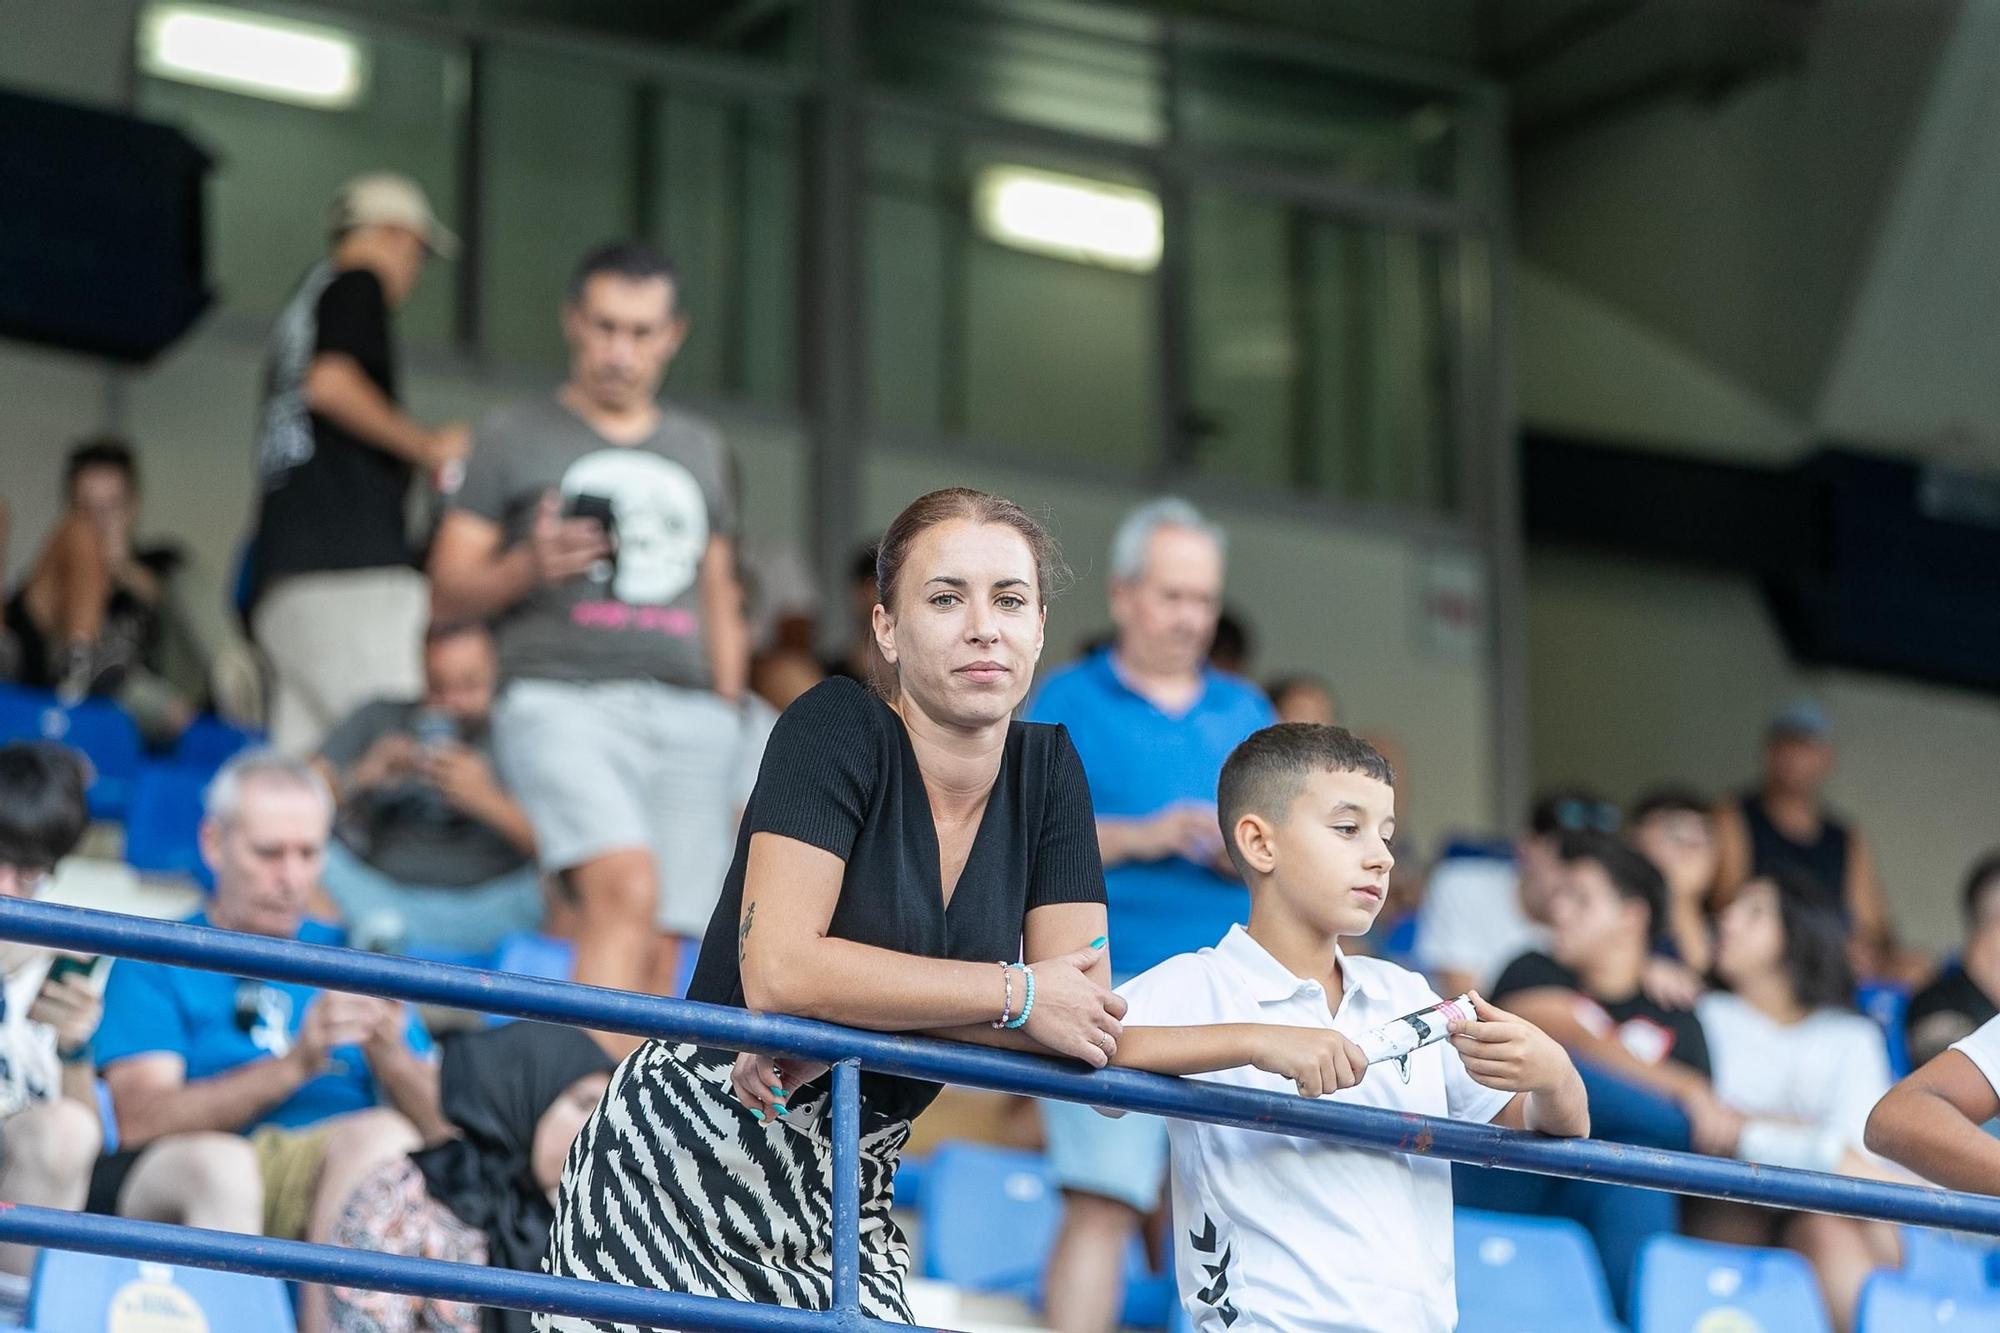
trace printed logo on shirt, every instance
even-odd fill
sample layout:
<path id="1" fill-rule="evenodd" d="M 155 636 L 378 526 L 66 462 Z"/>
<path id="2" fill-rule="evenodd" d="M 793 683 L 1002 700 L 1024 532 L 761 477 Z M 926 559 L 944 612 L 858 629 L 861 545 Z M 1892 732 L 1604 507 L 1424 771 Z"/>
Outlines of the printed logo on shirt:
<path id="1" fill-rule="evenodd" d="M 290 994 L 274 986 L 262 985 L 257 988 L 254 1020 L 248 1035 L 254 1046 L 275 1058 L 285 1058 L 292 1050 L 290 1023 L 292 1012 L 292 998 Z"/>
<path id="2" fill-rule="evenodd" d="M 662 607 L 676 600 L 694 584 L 709 535 L 706 501 L 694 475 L 680 463 L 631 447 L 597 450 L 576 460 L 565 472 L 559 488 L 565 504 L 579 496 L 600 497 L 611 504 L 615 553 L 601 585 L 616 602 L 631 607 Z M 588 600 L 577 607 L 577 621 L 593 628 L 638 628 L 670 633 L 693 633 L 693 616 L 682 615 L 690 623 L 678 629 L 654 617 L 623 617 L 614 625 L 606 614 L 603 601 Z"/>
<path id="3" fill-rule="evenodd" d="M 1586 1031 L 1600 1038 L 1614 1036 L 1634 1058 L 1647 1065 L 1658 1064 L 1667 1058 L 1676 1044 L 1676 1035 L 1669 1029 L 1643 1016 L 1636 1016 L 1619 1023 L 1595 1000 L 1579 994 L 1574 1009 L 1575 1016 Z"/>
<path id="4" fill-rule="evenodd" d="M 1204 1214 L 1202 1231 L 1190 1230 L 1188 1239 L 1198 1255 L 1219 1255 L 1212 1263 L 1198 1257 L 1197 1262 L 1207 1277 L 1207 1284 L 1196 1291 L 1196 1299 L 1216 1310 L 1226 1328 L 1238 1319 L 1238 1311 L 1227 1298 L 1230 1283 L 1228 1271 L 1232 1260 L 1232 1248 L 1219 1240 L 1213 1216 Z"/>
<path id="5" fill-rule="evenodd" d="M 1645 1017 L 1635 1017 L 1618 1026 L 1618 1038 L 1621 1045 L 1635 1058 L 1648 1065 L 1658 1064 L 1666 1059 L 1676 1043 L 1675 1033 Z"/>

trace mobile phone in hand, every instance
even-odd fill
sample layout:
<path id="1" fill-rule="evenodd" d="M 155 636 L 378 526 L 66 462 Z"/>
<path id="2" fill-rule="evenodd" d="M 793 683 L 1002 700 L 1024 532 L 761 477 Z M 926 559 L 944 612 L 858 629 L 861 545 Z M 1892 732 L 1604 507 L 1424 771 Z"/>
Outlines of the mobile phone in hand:
<path id="1" fill-rule="evenodd" d="M 567 497 L 563 511 L 564 518 L 590 520 L 598 524 L 611 550 L 607 559 L 597 562 L 591 572 L 593 580 L 600 583 L 607 583 L 615 577 L 617 554 L 617 529 L 615 506 L 608 496 L 588 493 L 576 493 Z"/>
<path id="2" fill-rule="evenodd" d="M 78 956 L 70 954 L 59 954 L 51 965 L 45 980 L 45 984 L 73 977 L 81 977 L 92 990 L 101 992 L 113 959 L 108 956 Z"/>

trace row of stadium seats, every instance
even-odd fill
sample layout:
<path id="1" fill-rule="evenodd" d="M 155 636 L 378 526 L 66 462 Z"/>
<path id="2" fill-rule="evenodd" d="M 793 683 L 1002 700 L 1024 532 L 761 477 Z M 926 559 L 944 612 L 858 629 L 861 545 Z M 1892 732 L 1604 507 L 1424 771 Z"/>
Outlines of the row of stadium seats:
<path id="1" fill-rule="evenodd" d="M 897 1182 L 898 1205 L 914 1209 L 921 1225 L 922 1276 L 974 1291 L 1013 1295 L 1039 1306 L 1041 1273 L 1060 1221 L 1061 1204 L 1043 1159 L 1036 1154 L 969 1143 L 946 1143 L 921 1162 L 906 1162 Z M 1460 1210 L 1454 1216 L 1460 1333 L 1615 1333 L 1620 1329 L 1595 1249 L 1583 1229 L 1569 1220 Z M 1668 1235 L 1654 1238 L 1641 1253 L 1634 1333 L 1683 1333 L 1703 1329 L 1748 1333 L 1830 1333 L 1812 1267 L 1793 1251 L 1724 1245 Z M 1904 1268 L 1874 1276 L 1863 1299 L 1859 1333 L 2000 1329 L 2000 1252 L 1990 1243 L 1906 1227 Z M 1127 1326 L 1186 1326 L 1175 1309 L 1171 1275 L 1152 1274 L 1136 1242 L 1127 1264 Z"/>
<path id="2" fill-rule="evenodd" d="M 203 1329 L 210 1333 L 292 1333 L 295 1324 L 285 1284 L 255 1276 L 48 1250 L 39 1260 L 24 1325 L 0 1327 L 0 1333 L 71 1333 L 86 1329 Z M 1456 1219 L 1461 1333 L 1613 1333 L 1608 1294 L 1587 1238 L 1572 1222 L 1460 1211 Z M 1636 1333 L 1685 1333 L 1709 1329 L 1748 1333 L 1822 1333 L 1828 1327 L 1810 1269 L 1794 1254 L 1660 1237 L 1642 1253 Z M 1972 1333 L 2000 1327 L 2000 1293 L 1986 1288 L 1942 1291 L 1906 1271 L 1872 1278 L 1863 1299 L 1858 1333 Z M 988 1280 L 1010 1285 L 1022 1282 L 1021 1257 L 992 1261 L 1011 1246 L 988 1243 L 978 1255 L 964 1251 L 965 1230 L 952 1231 L 946 1257 L 925 1267 L 950 1269 L 970 1261 Z M 953 1149 L 940 1149 L 926 1194 L 954 1188 L 971 1164 Z M 1006 1180 L 1010 1205 L 1046 1197 L 1046 1182 L 1030 1171 Z M 940 1220 L 926 1204 L 926 1238 Z M 1002 1227 L 1022 1219 L 1002 1209 Z M 1145 1313 L 1165 1323 L 1166 1308 Z"/>
<path id="3" fill-rule="evenodd" d="M 148 814 L 164 829 L 167 817 L 185 814 L 183 794 L 192 783 L 198 820 L 200 786 L 233 754 L 260 739 L 258 735 L 211 716 L 198 717 L 167 753 L 149 754 L 131 717 L 115 703 L 97 698 L 66 706 L 50 691 L 0 683 L 0 742 L 41 739 L 64 743 L 85 754 L 95 774 L 88 796 L 93 818 L 131 824 L 140 814 Z M 153 806 L 141 809 L 140 793 L 151 777 Z"/>

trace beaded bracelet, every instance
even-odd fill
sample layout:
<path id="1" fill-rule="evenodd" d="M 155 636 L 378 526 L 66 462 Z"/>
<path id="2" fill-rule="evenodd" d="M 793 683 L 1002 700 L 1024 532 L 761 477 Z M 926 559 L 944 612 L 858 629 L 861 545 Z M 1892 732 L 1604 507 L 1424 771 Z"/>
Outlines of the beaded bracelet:
<path id="1" fill-rule="evenodd" d="M 1000 1017 L 992 1022 L 990 1026 L 995 1029 L 1003 1029 L 1008 1025 L 1012 1011 L 1013 995 L 1011 968 L 1014 965 L 1002 960 L 998 963 L 1003 973 L 1003 983 L 1005 988 L 1002 1011 Z"/>
<path id="2" fill-rule="evenodd" d="M 1017 1030 L 1026 1026 L 1032 1011 L 1035 995 L 1035 977 L 1031 967 L 1017 964 L 1025 976 L 1025 996 L 1021 1013 L 1005 1025 L 1006 1029 Z"/>

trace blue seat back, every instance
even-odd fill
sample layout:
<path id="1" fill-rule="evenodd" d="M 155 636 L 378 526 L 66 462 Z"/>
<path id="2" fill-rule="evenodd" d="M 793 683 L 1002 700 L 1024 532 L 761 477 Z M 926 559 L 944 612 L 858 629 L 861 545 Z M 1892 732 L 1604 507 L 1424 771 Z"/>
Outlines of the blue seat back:
<path id="1" fill-rule="evenodd" d="M 214 881 L 199 848 L 199 827 L 203 814 L 204 791 L 212 775 L 206 770 L 167 764 L 148 764 L 138 776 L 126 822 L 125 859 L 132 867 L 145 873 L 183 876 L 210 888 Z"/>
<path id="2" fill-rule="evenodd" d="M 1905 1226 L 1900 1229 L 1903 1257 L 1901 1276 L 1916 1285 L 1936 1291 L 1984 1292 L 1990 1286 L 1989 1267 L 2000 1254 L 2000 1248 L 1992 1241 L 1967 1237 L 1931 1228 Z"/>
<path id="3" fill-rule="evenodd" d="M 1614 1325 L 1608 1285 L 1594 1246 L 1585 1228 L 1570 1219 L 1460 1210 L 1453 1215 L 1460 1333 L 1519 1333 L 1530 1329 L 1561 1333 L 1567 1329 L 1597 1333 Z"/>
<path id="4" fill-rule="evenodd" d="M 44 1249 L 38 1257 L 28 1305 L 28 1326 L 41 1331 L 134 1328 L 205 1328 L 210 1333 L 295 1333 L 294 1313 L 283 1282 L 246 1274 L 136 1261 L 129 1259 Z"/>
<path id="5" fill-rule="evenodd" d="M 1876 1022 L 1883 1032 L 1888 1049 L 1889 1060 L 1893 1076 L 1899 1079 L 1910 1073 L 1910 1059 L 1908 1051 L 1905 1021 L 1912 996 L 1909 987 L 1896 983 L 1868 983 L 1857 987 L 1856 1004 L 1860 1011 Z"/>
<path id="6" fill-rule="evenodd" d="M 923 1227 L 923 1275 L 971 1290 L 1006 1294 L 1040 1305 L 1043 1273 L 1061 1222 L 1063 1202 L 1044 1160 L 1039 1154 L 972 1143 L 949 1142 L 938 1147 L 921 1169 L 921 1188 L 915 1202 Z M 1165 1325 L 1177 1303 L 1173 1273 L 1151 1273 L 1143 1244 L 1135 1237 L 1127 1248 L 1122 1275 L 1124 1294 L 1119 1323 L 1126 1327 L 1155 1328 Z"/>
<path id="7" fill-rule="evenodd" d="M 51 692 L 0 685 L 0 742 L 19 740 L 48 740 L 71 746 L 86 755 L 95 774 L 88 795 L 91 815 L 99 819 L 121 820 L 125 817 L 142 764 L 142 742 L 136 726 L 122 709 L 107 700 L 93 699 L 64 708 Z"/>
<path id="8" fill-rule="evenodd" d="M 265 737 L 260 733 L 235 726 L 212 715 L 205 714 L 195 719 L 176 742 L 171 757 L 173 763 L 190 768 L 206 770 L 211 773 L 240 751 L 265 743 Z"/>
<path id="9" fill-rule="evenodd" d="M 1038 1287 L 1043 1267 L 1060 1223 L 1063 1202 L 1038 1154 L 969 1143 L 945 1143 L 935 1150 L 926 1171 L 921 1208 L 924 1276 L 981 1292 L 1003 1292 L 1029 1299 Z"/>
<path id="10" fill-rule="evenodd" d="M 2000 1292 L 1944 1289 L 1911 1280 L 1908 1276 L 1884 1271 L 1872 1276 L 1864 1288 L 1857 1319 L 1857 1333 L 1925 1333 L 1929 1330 L 1951 1330 L 1955 1333 L 1983 1333 L 2000 1328 Z"/>
<path id="11" fill-rule="evenodd" d="M 572 978 L 575 949 L 574 942 L 534 932 L 515 932 L 503 938 L 494 951 L 490 967 L 495 971 L 566 981 Z M 504 1015 L 486 1015 L 487 1026 L 500 1026 L 515 1020 Z"/>
<path id="12" fill-rule="evenodd" d="M 1634 1307 L 1637 1333 L 1691 1333 L 1705 1326 L 1739 1333 L 1830 1333 L 1830 1325 L 1810 1264 L 1796 1252 L 1698 1241 L 1674 1235 L 1656 1235 L 1643 1244 L 1637 1264 Z"/>

